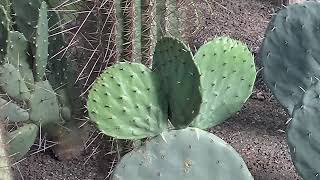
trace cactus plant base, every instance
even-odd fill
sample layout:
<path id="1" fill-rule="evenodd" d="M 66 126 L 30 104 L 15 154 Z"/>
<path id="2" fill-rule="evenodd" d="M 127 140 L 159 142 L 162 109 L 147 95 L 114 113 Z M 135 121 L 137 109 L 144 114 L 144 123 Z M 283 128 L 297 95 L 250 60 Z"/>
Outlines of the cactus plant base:
<path id="1" fill-rule="evenodd" d="M 269 177 L 276 179 L 287 180 L 300 180 L 291 162 L 287 149 L 285 134 L 278 132 L 280 122 L 285 122 L 287 118 L 279 108 L 278 104 L 265 100 L 250 100 L 246 105 L 245 111 L 230 119 L 230 123 L 224 124 L 214 129 L 214 134 L 222 138 L 227 142 L 230 142 L 237 151 L 242 154 L 255 179 L 265 179 Z M 105 179 L 108 175 L 110 168 L 116 165 L 111 163 L 117 158 L 116 147 L 110 140 L 104 136 L 99 136 L 94 142 L 93 139 L 97 134 L 91 135 L 94 129 L 90 129 L 91 137 L 86 143 L 87 147 L 92 140 L 93 142 L 84 152 L 75 159 L 67 162 L 63 161 L 58 161 L 50 151 L 40 153 L 30 156 L 25 160 L 19 163 L 19 168 L 24 178 L 37 179 L 44 177 L 55 179 L 67 179 L 71 177 L 75 179 L 82 179 L 86 180 L 91 179 Z M 19 180 L 20 174 L 18 170 L 14 169 L 16 175 L 16 179 Z M 253 118 L 254 114 L 259 114 L 259 116 Z"/>
<path id="2" fill-rule="evenodd" d="M 235 179 L 242 180 L 253 180 L 252 176 L 247 168 L 245 163 L 241 157 L 231 146 L 216 136 L 200 129 L 196 128 L 188 128 L 180 130 L 175 130 L 163 133 L 163 134 L 152 139 L 143 146 L 140 147 L 125 155 L 115 169 L 111 180 L 132 179 L 146 180 L 161 179 L 165 179 L 169 180 L 180 179 L 190 180 L 201 179 L 206 180 L 217 179 L 231 180 Z"/>

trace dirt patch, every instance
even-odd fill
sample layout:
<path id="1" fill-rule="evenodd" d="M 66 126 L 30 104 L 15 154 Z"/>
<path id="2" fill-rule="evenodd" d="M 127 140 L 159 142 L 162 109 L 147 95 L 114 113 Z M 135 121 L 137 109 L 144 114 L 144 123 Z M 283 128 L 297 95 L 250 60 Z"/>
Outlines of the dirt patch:
<path id="1" fill-rule="evenodd" d="M 262 81 L 261 75 L 259 73 L 254 93 L 242 109 L 242 111 L 223 124 L 212 129 L 211 131 L 232 145 L 243 157 L 256 180 L 290 180 L 299 179 L 291 162 L 284 131 L 286 127 L 285 123 L 288 117 L 279 104 L 273 99 Z M 248 0 L 208 0 L 212 8 L 210 9 L 206 3 L 198 3 L 202 17 L 203 26 L 201 31 L 195 34 L 190 41 L 198 48 L 206 40 L 219 35 L 227 35 L 245 42 L 249 45 L 252 52 L 257 53 L 261 43 L 265 29 L 275 8 L 272 2 L 268 1 Z M 57 161 L 50 152 L 36 154 L 28 157 L 15 166 L 16 179 L 49 180 L 101 180 L 106 179 L 110 173 L 109 168 L 115 165 L 115 160 L 118 156 L 112 147 L 111 143 L 107 138 L 99 137 L 93 144 L 89 146 L 84 154 L 77 159 L 72 161 L 64 162 Z M 261 66 L 259 59 L 256 60 L 258 70 Z M 92 132 L 91 140 L 98 133 Z"/>

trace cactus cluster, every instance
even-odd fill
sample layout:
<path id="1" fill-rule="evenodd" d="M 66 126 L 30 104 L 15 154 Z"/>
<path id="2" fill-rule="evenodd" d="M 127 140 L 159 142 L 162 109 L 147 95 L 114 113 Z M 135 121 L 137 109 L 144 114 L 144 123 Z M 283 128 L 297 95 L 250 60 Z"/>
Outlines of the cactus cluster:
<path id="1" fill-rule="evenodd" d="M 102 133 L 121 139 L 129 139 L 138 140 L 148 138 L 145 144 L 125 155 L 113 172 L 112 180 L 125 179 L 139 179 L 143 180 L 158 179 L 210 179 L 214 176 L 218 179 L 253 179 L 242 158 L 231 146 L 219 138 L 203 130 L 223 122 L 239 109 L 251 94 L 256 75 L 253 57 L 247 47 L 239 41 L 226 37 L 217 38 L 202 46 L 194 56 L 186 45 L 177 39 L 170 37 L 163 37 L 157 42 L 153 57 L 153 64 L 151 70 L 141 64 L 129 62 L 123 62 L 112 66 L 105 71 L 96 80 L 89 93 L 87 105 L 90 119 L 95 122 Z"/>
<path id="2" fill-rule="evenodd" d="M 75 139 L 68 138 L 69 134 L 74 138 L 80 138 L 82 135 L 74 135 L 68 131 L 78 125 L 73 118 L 75 108 L 74 104 L 73 93 L 75 94 L 72 81 L 74 75 L 72 63 L 67 58 L 56 54 L 64 45 L 64 39 L 60 24 L 59 15 L 52 11 L 48 11 L 48 5 L 46 1 L 38 0 L 13 0 L 11 1 L 1 1 L 0 12 L 1 23 L 0 26 L 1 57 L 0 66 L 0 117 L 2 122 L 11 124 L 14 123 L 18 125 L 16 131 L 8 132 L 6 136 L 11 137 L 9 145 L 9 156 L 17 160 L 23 157 L 28 151 L 33 144 L 38 135 L 39 129 L 53 141 L 58 143 L 57 147 L 62 151 L 61 146 L 66 140 L 75 146 L 77 152 L 80 148 L 77 146 L 82 146 L 82 142 Z M 9 4 L 2 4 L 5 2 Z"/>
<path id="3" fill-rule="evenodd" d="M 141 62 L 144 64 L 148 64 L 151 62 L 152 54 L 157 39 L 159 39 L 165 35 L 170 33 L 179 38 L 180 34 L 178 25 L 177 4 L 177 0 L 140 0 L 136 1 L 132 0 L 120 0 L 114 2 L 116 17 L 115 21 L 116 25 L 116 44 L 118 57 L 117 59 L 122 59 L 131 60 L 135 62 Z"/>
<path id="4" fill-rule="evenodd" d="M 292 159 L 299 174 L 306 180 L 318 180 L 320 172 L 320 150 L 319 132 L 320 124 L 319 82 L 320 76 L 319 48 L 320 44 L 320 3 L 315 1 L 308 1 L 298 4 L 292 4 L 281 10 L 274 16 L 268 27 L 261 51 L 261 56 L 264 66 L 264 79 L 266 83 L 280 103 L 286 108 L 288 113 L 291 117 L 287 130 L 287 138 Z"/>

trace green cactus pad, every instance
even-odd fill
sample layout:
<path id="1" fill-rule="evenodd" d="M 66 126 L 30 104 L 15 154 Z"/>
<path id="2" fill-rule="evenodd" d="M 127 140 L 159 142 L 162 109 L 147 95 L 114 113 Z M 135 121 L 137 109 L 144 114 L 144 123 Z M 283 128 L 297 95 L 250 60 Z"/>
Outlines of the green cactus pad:
<path id="1" fill-rule="evenodd" d="M 11 102 L 9 102 L 1 98 L 0 99 L 0 116 L 1 120 L 8 120 L 11 122 L 21 122 L 28 121 L 29 119 L 29 113 L 26 111 L 28 110 L 23 109 L 17 105 Z"/>
<path id="2" fill-rule="evenodd" d="M 22 78 L 20 74 L 14 66 L 6 63 L 6 64 L 0 66 L 0 85 L 1 89 L 5 92 L 11 97 L 16 100 L 23 101 L 28 101 L 30 98 L 31 97 L 30 92 Z"/>
<path id="3" fill-rule="evenodd" d="M 152 73 L 148 68 L 141 64 L 131 63 L 119 63 L 107 69 L 95 82 L 90 91 L 88 99 L 88 109 L 90 118 L 96 123 L 98 127 L 104 134 L 120 139 L 142 139 L 142 138 L 155 136 L 166 130 L 168 125 L 167 112 L 167 101 L 163 92 L 160 88 L 160 81 L 157 75 Z"/>
<path id="4" fill-rule="evenodd" d="M 297 4 L 293 4 L 279 11 L 277 15 L 274 16 L 266 32 L 266 36 L 261 49 L 261 56 L 264 66 L 264 78 L 267 85 L 281 104 L 287 108 L 290 115 L 293 111 L 294 107 L 302 97 L 304 93 L 316 79 L 320 79 L 320 67 L 319 58 L 320 56 L 318 48 L 320 45 L 320 2 L 311 2 L 311 1 Z"/>
<path id="5" fill-rule="evenodd" d="M 36 49 L 35 62 L 34 67 L 35 65 L 35 80 L 37 81 L 41 81 L 45 74 L 48 58 L 48 25 L 47 8 L 47 4 L 44 2 L 42 2 L 41 7 L 39 13 L 38 23 L 37 26 L 36 45 Z"/>
<path id="6" fill-rule="evenodd" d="M 39 11 L 41 4 L 42 0 L 22 0 L 24 1 L 18 0 L 12 0 L 12 8 L 16 14 L 15 18 L 15 22 L 20 33 L 21 31 L 28 40 L 30 43 L 35 44 L 36 27 L 37 25 L 39 15 Z"/>
<path id="7" fill-rule="evenodd" d="M 295 166 L 301 176 L 306 180 L 319 180 L 320 168 L 320 130 L 319 132 L 320 126 L 320 82 L 311 86 L 306 92 L 301 101 L 297 104 L 293 113 L 293 117 L 288 127 L 287 132 L 287 137 L 291 155 Z"/>
<path id="8" fill-rule="evenodd" d="M 50 85 L 48 81 L 41 81 L 35 83 L 35 89 L 31 97 L 30 104 L 30 119 L 35 123 L 40 124 L 44 126 L 51 123 L 59 123 L 60 121 L 60 114 L 58 102 L 56 95 L 54 91 Z"/>
<path id="9" fill-rule="evenodd" d="M 20 160 L 20 159 L 27 154 L 31 147 L 34 143 L 38 134 L 38 130 L 39 130 L 38 126 L 37 126 L 33 124 L 26 124 L 14 131 L 9 133 L 8 138 L 10 150 L 9 148 L 9 155 L 15 159 L 16 160 Z"/>
<path id="10" fill-rule="evenodd" d="M 124 156 L 113 172 L 112 180 L 132 179 L 133 180 L 151 180 L 155 179 L 172 180 L 178 179 L 189 180 L 210 180 L 214 179 L 229 180 L 254 180 L 241 156 L 228 144 L 216 136 L 200 129 L 194 128 L 187 128 L 180 130 L 175 130 L 163 133 L 162 136 L 158 136 L 151 140 L 147 141 L 145 145 L 132 151 Z"/>
<path id="11" fill-rule="evenodd" d="M 177 128 L 185 128 L 191 123 L 198 113 L 201 102 L 200 83 L 200 77 L 198 69 L 194 63 L 192 54 L 190 50 L 181 42 L 173 38 L 165 37 L 157 42 L 154 54 L 153 65 L 152 69 L 156 73 L 161 77 L 162 85 L 167 95 L 169 102 L 169 107 L 170 111 L 169 118 L 172 124 Z"/>
<path id="12" fill-rule="evenodd" d="M 252 55 L 247 46 L 239 41 L 226 37 L 221 37 L 213 40 L 202 46 L 195 55 L 195 61 L 200 71 L 201 77 L 201 86 L 203 101 L 201 105 L 199 114 L 192 123 L 192 126 L 204 129 L 212 127 L 228 119 L 230 116 L 239 111 L 243 103 L 248 99 L 252 92 L 253 86 L 255 81 L 256 73 L 253 54 Z"/>
<path id="13" fill-rule="evenodd" d="M 17 69 L 28 87 L 33 87 L 34 82 L 33 73 L 29 63 L 27 53 L 28 43 L 26 39 L 23 34 L 16 31 L 10 31 L 9 34 L 8 38 L 8 42 L 6 58 L 6 63 L 11 64 Z"/>
<path id="14" fill-rule="evenodd" d="M 8 23 L 9 23 L 9 19 L 8 17 L 4 6 L 0 5 L 0 37 L 0 53 L 1 63 L 4 56 L 5 56 L 7 43 L 6 40 L 7 42 L 9 28 Z"/>

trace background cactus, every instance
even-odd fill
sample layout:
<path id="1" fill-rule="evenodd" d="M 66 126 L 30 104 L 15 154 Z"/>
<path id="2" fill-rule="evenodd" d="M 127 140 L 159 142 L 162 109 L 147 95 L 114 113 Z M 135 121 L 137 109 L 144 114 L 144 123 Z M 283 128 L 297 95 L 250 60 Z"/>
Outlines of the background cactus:
<path id="1" fill-rule="evenodd" d="M 2 37 L 8 37 L 3 59 L 0 66 L 1 98 L 1 117 L 7 122 L 11 123 L 16 122 L 23 123 L 23 126 L 18 126 L 17 133 L 12 134 L 14 137 L 10 149 L 20 154 L 16 159 L 18 159 L 25 155 L 35 140 L 38 133 L 38 128 L 41 127 L 43 133 L 51 140 L 57 143 L 55 147 L 56 155 L 60 155 L 66 159 L 75 157 L 81 151 L 83 144 L 84 136 L 78 127 L 79 125 L 74 118 L 75 113 L 79 111 L 74 105 L 78 103 L 74 98 L 77 94 L 74 84 L 73 77 L 75 73 L 73 67 L 69 58 L 55 54 L 60 51 L 64 43 L 63 31 L 57 32 L 50 31 L 50 28 L 59 29 L 60 24 L 59 15 L 52 11 L 48 12 L 48 7 L 46 2 L 41 0 L 35 0 L 19 1 L 13 0 L 10 4 L 12 17 L 8 16 L 1 18 L 8 20 L 1 24 L 7 29 L 2 31 Z M 69 143 L 73 145 L 73 149 L 66 150 L 62 147 Z M 3 6 L 1 9 L 3 15 L 8 14 Z M 30 12 L 29 16 L 25 16 L 25 12 Z M 5 25 L 13 22 L 12 26 Z M 10 20 L 11 17 L 14 21 Z"/>
<path id="2" fill-rule="evenodd" d="M 180 178 L 191 179 L 198 178 L 207 179 L 212 177 L 202 171 L 211 172 L 223 179 L 253 179 L 242 159 L 234 150 L 222 140 L 198 128 L 187 128 L 198 113 L 197 109 L 201 109 L 201 102 L 205 100 L 200 91 L 203 87 L 199 76 L 199 72 L 190 49 L 180 41 L 173 38 L 164 37 L 157 43 L 153 61 L 152 72 L 146 71 L 146 67 L 133 63 L 120 63 L 109 68 L 98 78 L 90 91 L 88 99 L 88 110 L 90 118 L 95 121 L 98 127 L 103 133 L 117 138 L 119 133 L 124 134 L 126 139 L 142 139 L 149 136 L 152 141 L 146 141 L 145 145 L 126 155 L 116 167 L 112 179 L 132 178 L 139 179 L 156 179 L 160 176 L 169 179 Z M 252 56 L 242 56 L 242 61 L 248 61 L 248 63 L 240 63 L 237 68 L 255 72 Z M 250 73 L 251 76 L 247 82 L 246 92 L 252 87 L 255 77 L 255 73 Z M 142 85 L 140 78 L 133 82 L 132 78 L 136 76 L 148 77 L 147 83 Z M 234 41 L 224 37 L 225 48 L 234 45 Z M 240 52 L 235 50 L 233 56 L 241 55 L 247 50 L 243 44 Z M 218 39 L 205 45 L 207 52 L 210 44 L 218 43 L 222 39 Z M 224 81 L 218 81 L 216 85 L 228 88 Z M 219 47 L 210 51 L 225 52 L 224 48 Z M 161 104 L 148 101 L 150 99 L 161 100 Z M 213 54 L 208 54 L 208 60 L 215 60 Z M 230 60 L 226 58 L 215 64 L 223 63 Z M 161 83 L 161 88 L 152 88 L 152 84 L 157 86 Z M 232 107 L 241 106 L 237 100 Z M 150 113 L 154 114 L 153 118 L 145 118 Z M 220 171 L 220 163 L 224 165 L 224 171 Z M 175 104 L 170 98 L 175 98 L 179 103 Z M 213 153 L 208 156 L 202 156 L 209 151 Z M 185 121 L 181 121 L 182 116 L 188 119 Z M 208 73 L 202 75 L 209 79 Z M 207 114 L 212 108 L 206 108 Z M 166 127 L 169 122 L 175 127 L 170 126 Z M 150 78 L 153 74 L 157 78 Z M 169 121 L 166 117 L 166 111 L 168 115 Z M 124 86 L 124 81 L 129 86 Z M 145 105 L 140 102 L 145 100 Z M 223 156 L 217 155 L 224 152 Z M 182 110 L 192 111 L 194 112 L 186 112 Z M 141 133 L 143 129 L 147 133 Z M 173 128 L 181 130 L 170 130 Z M 140 168 L 145 170 L 139 172 Z M 162 124 L 161 129 L 158 124 Z"/>
<path id="3" fill-rule="evenodd" d="M 313 179 L 319 179 L 319 163 L 316 159 L 320 156 L 319 150 L 320 144 L 317 135 L 319 120 L 318 116 L 319 108 L 318 110 L 319 87 L 318 83 L 320 76 L 319 65 L 319 46 L 320 40 L 319 31 L 320 20 L 319 13 L 320 3 L 311 1 L 298 4 L 293 4 L 279 11 L 272 19 L 266 32 L 266 36 L 261 49 L 261 55 L 264 66 L 264 78 L 266 83 L 280 103 L 285 107 L 292 118 L 287 129 L 287 134 L 290 151 L 294 164 L 299 174 L 306 180 Z"/>
<path id="4" fill-rule="evenodd" d="M 98 0 L 96 1 L 82 1 L 86 10 L 81 13 L 76 8 L 72 11 L 78 11 L 77 23 L 69 24 L 66 30 L 70 35 L 68 45 L 62 52 L 66 52 L 71 49 L 80 69 L 76 82 L 81 85 L 83 90 L 81 95 L 86 97 L 87 93 L 96 77 L 108 66 L 119 61 L 126 60 L 136 62 L 140 62 L 148 66 L 152 64 L 152 55 L 157 40 L 166 35 L 175 37 L 188 42 L 189 38 L 193 32 L 200 29 L 184 27 L 190 21 L 194 22 L 192 26 L 198 27 L 197 24 L 202 23 L 197 15 L 198 8 L 186 9 L 186 4 L 195 4 L 193 0 L 186 0 L 182 1 L 172 0 L 129 0 L 113 1 Z M 63 5 L 58 5 L 54 10 L 64 11 Z"/>

